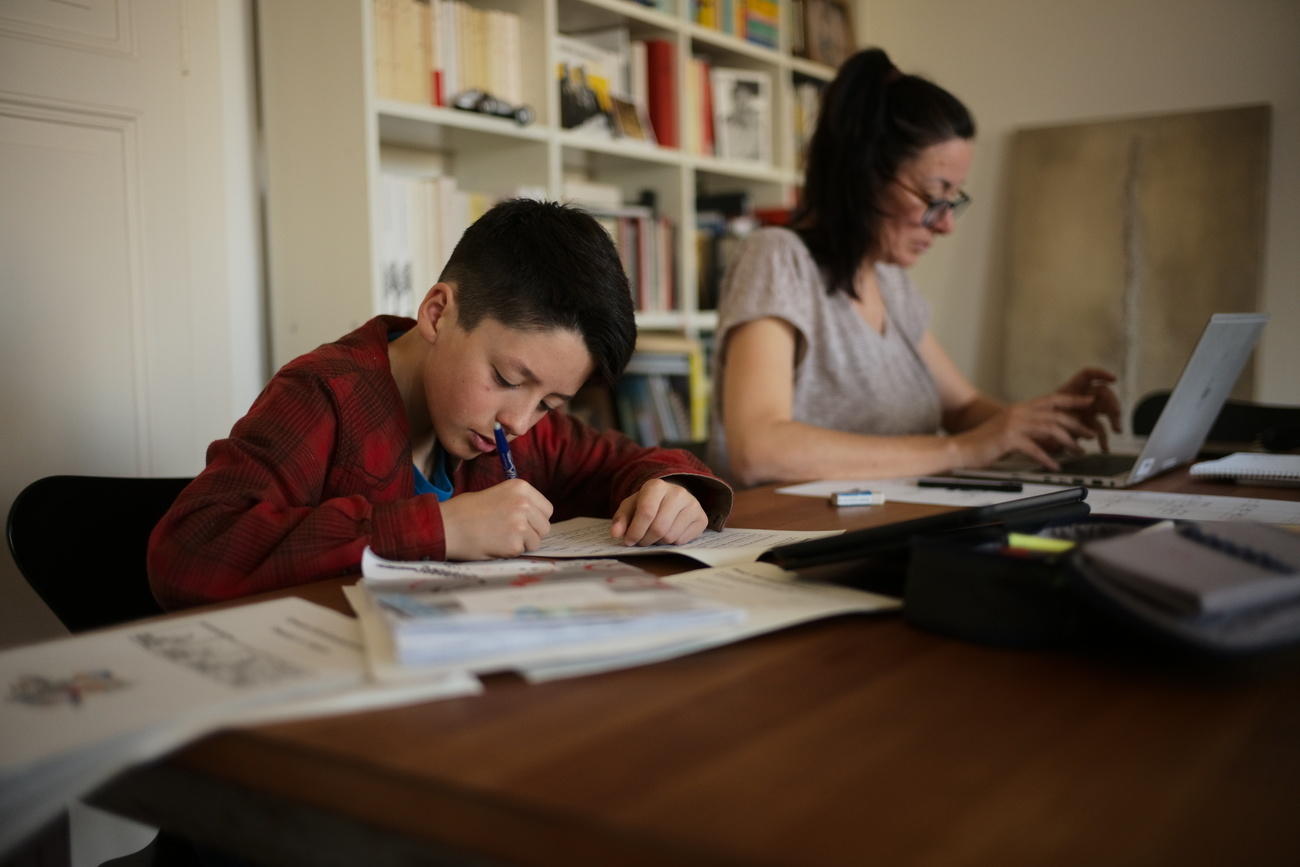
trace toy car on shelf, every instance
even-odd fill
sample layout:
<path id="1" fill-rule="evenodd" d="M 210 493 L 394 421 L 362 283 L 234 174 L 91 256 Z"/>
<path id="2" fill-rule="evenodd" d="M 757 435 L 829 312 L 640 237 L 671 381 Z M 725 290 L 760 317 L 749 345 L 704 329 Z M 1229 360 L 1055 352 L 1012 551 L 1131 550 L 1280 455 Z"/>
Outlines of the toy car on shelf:
<path id="1" fill-rule="evenodd" d="M 516 106 L 496 98 L 484 91 L 476 89 L 470 89 L 457 94 L 452 100 L 452 106 L 458 109 L 511 119 L 523 127 L 534 121 L 534 113 L 530 106 L 524 105 Z"/>

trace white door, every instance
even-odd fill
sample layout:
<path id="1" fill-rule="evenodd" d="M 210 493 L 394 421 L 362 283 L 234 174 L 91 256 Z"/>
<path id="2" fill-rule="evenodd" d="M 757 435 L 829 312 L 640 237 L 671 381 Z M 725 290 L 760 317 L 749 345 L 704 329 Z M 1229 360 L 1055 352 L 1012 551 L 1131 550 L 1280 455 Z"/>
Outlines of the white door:
<path id="1" fill-rule="evenodd" d="M 0 0 L 0 292 L 0 507 L 5 510 L 25 484 L 47 474 L 188 475 L 201 468 L 206 443 L 226 432 L 260 385 L 265 364 L 252 174 L 251 79 L 247 3 L 216 0 Z M 0 646 L 42 637 L 58 627 L 17 573 L 6 551 L 0 562 Z M 84 521 L 113 504 L 87 503 Z M 77 528 L 68 527 L 68 543 L 76 544 Z"/>

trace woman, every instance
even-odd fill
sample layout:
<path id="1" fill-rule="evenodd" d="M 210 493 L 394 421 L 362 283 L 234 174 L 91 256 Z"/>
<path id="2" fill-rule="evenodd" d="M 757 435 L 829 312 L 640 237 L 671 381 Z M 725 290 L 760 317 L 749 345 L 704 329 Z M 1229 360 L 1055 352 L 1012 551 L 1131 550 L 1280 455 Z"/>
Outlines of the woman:
<path id="1" fill-rule="evenodd" d="M 1118 431 L 1119 406 L 1106 371 L 1086 367 L 1053 394 L 1007 406 L 976 390 L 928 330 L 929 310 L 905 273 L 939 235 L 948 234 L 969 198 L 961 189 L 971 164 L 974 122 L 966 108 L 953 95 L 921 77 L 899 73 L 882 50 L 870 48 L 848 59 L 824 94 L 817 128 L 811 141 L 803 198 L 789 229 L 765 228 L 749 235 L 724 280 L 720 315 L 711 456 L 715 468 L 742 484 L 826 478 L 875 478 L 923 474 L 988 464 L 1009 453 L 1020 452 L 1055 470 L 1054 451 L 1079 451 L 1078 439 L 1096 437 L 1107 444 L 1099 413 Z"/>

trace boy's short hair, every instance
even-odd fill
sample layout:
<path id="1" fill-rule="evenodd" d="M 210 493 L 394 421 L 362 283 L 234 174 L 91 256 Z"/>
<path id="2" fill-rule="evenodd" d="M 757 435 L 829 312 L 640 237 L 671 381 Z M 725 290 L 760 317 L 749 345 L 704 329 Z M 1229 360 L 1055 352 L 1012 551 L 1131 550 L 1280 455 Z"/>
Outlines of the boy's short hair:
<path id="1" fill-rule="evenodd" d="M 611 237 L 588 213 L 560 203 L 516 198 L 498 203 L 467 229 L 453 251 L 439 278 L 456 286 L 460 325 L 470 331 L 488 316 L 509 327 L 525 330 L 568 329 L 581 335 L 599 376 L 610 385 L 620 376 L 633 351 L 637 337 L 628 281 Z"/>

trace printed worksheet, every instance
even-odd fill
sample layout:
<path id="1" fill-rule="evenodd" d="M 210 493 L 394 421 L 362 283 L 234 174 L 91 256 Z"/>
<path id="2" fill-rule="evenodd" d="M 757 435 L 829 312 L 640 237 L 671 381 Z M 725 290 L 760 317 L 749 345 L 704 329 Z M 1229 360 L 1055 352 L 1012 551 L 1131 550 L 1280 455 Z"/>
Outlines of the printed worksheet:
<path id="1" fill-rule="evenodd" d="M 550 533 L 539 548 L 529 552 L 530 556 L 567 558 L 576 557 L 613 557 L 673 553 L 685 555 L 712 567 L 753 562 L 766 551 L 782 545 L 839 534 L 844 530 L 812 531 L 786 531 L 726 528 L 720 531 L 707 530 L 696 539 L 684 545 L 625 546 L 614 541 L 610 535 L 611 519 L 575 518 L 552 525 Z"/>
<path id="2" fill-rule="evenodd" d="M 1104 489 L 1090 489 L 1086 500 L 1094 513 L 1132 515 L 1164 519 L 1209 520 L 1243 520 L 1279 524 L 1300 524 L 1300 502 L 1227 496 Z"/>
<path id="3" fill-rule="evenodd" d="M 477 679 L 463 672 L 449 672 L 400 690 L 368 683 L 360 629 L 355 619 L 298 598 L 286 598 L 186 616 L 153 620 L 0 652 L 0 677 L 5 691 L 0 701 L 0 853 L 51 816 L 66 803 L 133 762 L 149 759 L 218 727 L 347 711 L 473 693 L 482 689 Z"/>
<path id="4" fill-rule="evenodd" d="M 818 619 L 850 613 L 869 613 L 893 611 L 902 606 L 898 599 L 848 587 L 800 579 L 796 573 L 765 563 L 749 563 L 724 567 L 703 569 L 667 576 L 664 580 L 698 597 L 745 610 L 744 622 L 715 628 L 708 633 L 629 652 L 589 655 L 586 659 L 540 662 L 520 667 L 521 675 L 533 682 L 590 674 L 674 658 Z"/>

